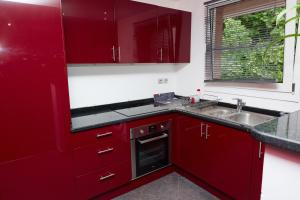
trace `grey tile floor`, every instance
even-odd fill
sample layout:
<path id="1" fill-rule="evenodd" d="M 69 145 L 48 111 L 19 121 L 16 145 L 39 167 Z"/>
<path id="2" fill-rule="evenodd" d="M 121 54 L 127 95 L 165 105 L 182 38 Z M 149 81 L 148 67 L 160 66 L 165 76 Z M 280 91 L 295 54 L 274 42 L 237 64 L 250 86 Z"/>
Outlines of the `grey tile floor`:
<path id="1" fill-rule="evenodd" d="M 205 190 L 183 177 L 176 173 L 172 173 L 170 174 L 150 183 L 140 187 L 134 190 L 120 196 L 113 200 L 218 200 L 218 198 L 214 196 Z"/>

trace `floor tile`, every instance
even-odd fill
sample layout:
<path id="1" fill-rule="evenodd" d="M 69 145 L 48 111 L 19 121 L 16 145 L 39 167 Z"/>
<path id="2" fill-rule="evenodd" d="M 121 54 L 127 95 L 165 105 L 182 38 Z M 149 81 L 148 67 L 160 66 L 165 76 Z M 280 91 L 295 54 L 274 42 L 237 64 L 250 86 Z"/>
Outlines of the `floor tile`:
<path id="1" fill-rule="evenodd" d="M 147 184 L 127 193 L 120 196 L 113 200 L 218 200 L 218 198 L 208 192 L 185 178 L 174 172 L 157 180 Z"/>

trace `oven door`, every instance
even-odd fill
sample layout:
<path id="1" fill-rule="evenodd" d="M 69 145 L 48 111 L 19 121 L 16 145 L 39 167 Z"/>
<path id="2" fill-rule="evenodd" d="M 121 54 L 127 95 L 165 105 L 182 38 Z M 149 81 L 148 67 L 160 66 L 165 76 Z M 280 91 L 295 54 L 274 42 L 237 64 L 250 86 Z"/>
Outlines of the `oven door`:
<path id="1" fill-rule="evenodd" d="M 160 133 L 150 135 L 152 136 L 147 136 L 139 138 L 135 140 L 136 154 L 135 156 L 136 160 L 136 177 L 138 177 L 163 167 L 169 164 L 169 141 L 168 132 L 162 132 Z"/>

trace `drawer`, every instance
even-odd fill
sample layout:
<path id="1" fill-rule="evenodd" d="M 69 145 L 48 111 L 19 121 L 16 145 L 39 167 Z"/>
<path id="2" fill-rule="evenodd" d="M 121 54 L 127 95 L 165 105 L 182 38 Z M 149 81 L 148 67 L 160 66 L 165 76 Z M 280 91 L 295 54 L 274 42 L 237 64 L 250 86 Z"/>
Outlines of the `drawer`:
<path id="1" fill-rule="evenodd" d="M 118 187 L 129 182 L 131 179 L 131 166 L 129 162 L 121 165 L 115 164 L 117 165 L 112 165 L 101 170 L 82 176 L 80 176 L 76 178 L 76 182 L 77 190 L 79 197 L 80 200 L 86 200 L 103 193 Z"/>
<path id="2" fill-rule="evenodd" d="M 91 145 L 82 147 L 77 149 L 73 151 L 73 162 L 76 172 L 75 170 L 76 175 L 81 175 L 89 172 L 93 170 L 98 169 L 111 164 L 116 163 L 121 163 L 125 162 L 130 161 L 131 157 L 130 152 L 130 143 L 129 139 L 125 142 L 121 142 L 118 140 L 113 140 L 108 142 L 104 144 Z"/>
<path id="3" fill-rule="evenodd" d="M 72 145 L 73 149 L 84 146 L 94 144 L 105 144 L 114 140 L 125 141 L 129 140 L 129 132 L 127 135 L 124 128 L 124 124 L 119 124 L 117 125 L 109 126 L 105 127 L 82 132 L 72 135 Z"/>

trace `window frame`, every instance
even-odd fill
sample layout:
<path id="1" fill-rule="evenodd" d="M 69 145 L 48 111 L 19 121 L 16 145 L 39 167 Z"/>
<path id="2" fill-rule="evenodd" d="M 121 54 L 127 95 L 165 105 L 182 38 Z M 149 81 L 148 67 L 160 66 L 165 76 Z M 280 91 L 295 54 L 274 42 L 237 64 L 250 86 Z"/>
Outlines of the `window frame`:
<path id="1" fill-rule="evenodd" d="M 294 48 L 295 38 L 286 38 L 284 45 L 284 55 L 283 78 L 283 83 L 256 83 L 234 82 L 223 81 L 217 80 L 218 81 L 211 80 L 213 81 L 204 81 L 204 86 L 206 91 L 214 93 L 235 94 L 238 90 L 238 94 L 243 94 L 245 90 L 249 92 L 256 91 L 261 92 L 261 94 L 258 93 L 254 96 L 264 97 L 266 92 L 277 92 L 285 94 L 294 94 L 295 91 L 293 91 L 295 81 L 296 81 L 294 76 L 295 72 L 294 66 L 294 56 L 295 52 Z M 295 23 L 288 23 L 285 28 L 285 34 L 290 34 L 294 32 L 295 28 Z M 297 2 L 297 0 L 286 0 L 286 8 L 290 8 L 294 6 Z M 296 10 L 292 10 L 286 14 L 288 19 L 296 15 Z M 298 47 L 300 46 L 298 41 Z"/>

